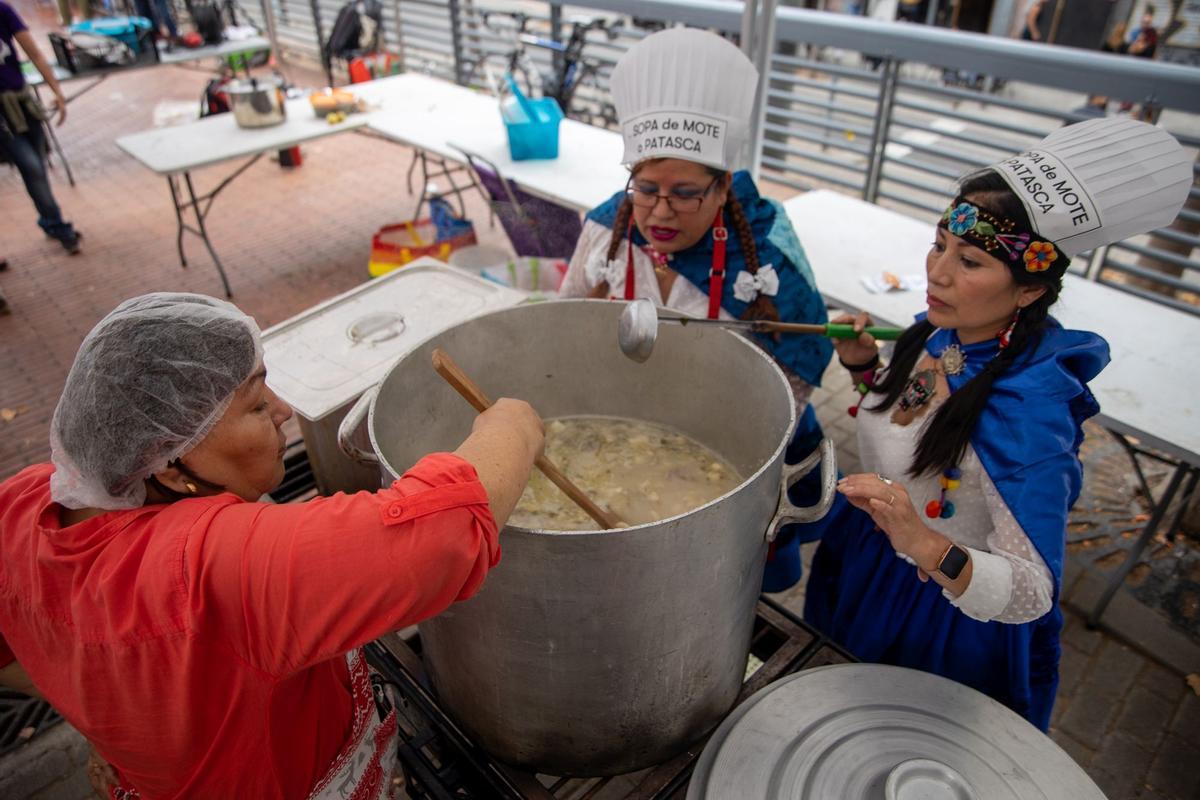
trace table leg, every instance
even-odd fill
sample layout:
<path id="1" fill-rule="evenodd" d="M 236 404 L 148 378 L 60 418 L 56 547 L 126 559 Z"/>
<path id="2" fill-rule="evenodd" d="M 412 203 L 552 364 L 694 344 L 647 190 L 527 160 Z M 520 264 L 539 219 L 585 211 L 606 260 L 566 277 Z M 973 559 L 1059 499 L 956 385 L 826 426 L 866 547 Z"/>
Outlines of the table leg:
<path id="1" fill-rule="evenodd" d="M 179 256 L 181 267 L 186 268 L 187 264 L 186 258 L 183 247 L 183 236 L 186 229 L 182 214 L 182 209 L 179 199 L 179 191 L 176 176 L 168 174 L 167 178 L 172 198 L 177 224 L 177 249 Z"/>
<path id="2" fill-rule="evenodd" d="M 61 162 L 66 172 L 70 186 L 75 187 L 76 183 L 68 160 L 54 131 L 52 119 L 48 119 L 45 123 L 44 127 L 54 150 Z M 41 100 L 37 85 L 33 89 L 35 97 L 40 104 Z M 65 99 L 68 104 L 74 97 Z"/>
<path id="3" fill-rule="evenodd" d="M 225 290 L 226 298 L 232 298 L 232 292 L 223 266 L 210 240 L 204 221 L 208 208 L 201 209 L 194 190 L 190 172 L 184 172 L 183 174 L 189 197 L 189 203 L 194 211 L 198 225 L 200 238 L 204 241 L 206 247 L 216 266 Z"/>
<path id="4" fill-rule="evenodd" d="M 76 184 L 69 162 L 54 131 L 52 122 L 48 120 L 45 124 L 45 128 L 55 150 L 66 172 L 70 186 L 74 187 Z"/>
<path id="5" fill-rule="evenodd" d="M 262 157 L 262 152 L 250 158 L 209 192 L 201 196 L 197 196 L 190 173 L 186 171 L 178 174 L 167 175 L 177 222 L 177 247 L 182 267 L 188 267 L 183 246 L 184 233 L 189 232 L 202 239 L 217 268 L 227 297 L 232 297 L 232 292 L 223 266 L 210 239 L 205 223 L 205 219 L 216 197 L 221 191 Z M 191 209 L 196 221 L 194 227 L 185 220 L 185 209 Z M 181 174 L 186 188 L 186 197 L 178 180 Z"/>
<path id="6" fill-rule="evenodd" d="M 422 159 L 423 151 L 418 149 L 414 149 L 412 162 L 411 161 L 406 174 L 406 182 L 408 191 L 410 195 L 413 194 L 412 175 L 419 161 Z"/>
<path id="7" fill-rule="evenodd" d="M 429 176 L 426 153 L 423 151 L 419 151 L 419 159 L 421 170 L 421 189 L 419 197 L 412 216 L 413 221 L 419 219 L 421 208 L 423 207 L 428 191 L 428 186 Z"/>
<path id="8" fill-rule="evenodd" d="M 1110 579 L 1108 584 L 1086 621 L 1089 627 L 1097 626 L 1105 610 L 1128 575 L 1136 565 L 1142 553 L 1154 537 L 1169 506 L 1175 496 L 1184 477 L 1192 469 L 1186 463 L 1180 462 L 1176 467 L 1160 500 L 1155 504 L 1149 519 L 1125 560 Z M 1194 489 L 1194 480 L 1189 488 Z"/>

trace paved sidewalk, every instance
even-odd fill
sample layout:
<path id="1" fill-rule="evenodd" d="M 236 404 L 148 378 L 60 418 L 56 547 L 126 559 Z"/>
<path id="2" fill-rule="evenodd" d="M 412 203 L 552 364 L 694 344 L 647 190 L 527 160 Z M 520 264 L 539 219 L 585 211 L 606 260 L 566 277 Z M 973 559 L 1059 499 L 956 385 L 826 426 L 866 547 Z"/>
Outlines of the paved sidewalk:
<path id="1" fill-rule="evenodd" d="M 60 205 L 85 234 L 84 254 L 71 258 L 37 230 L 34 211 L 14 170 L 0 168 L 0 255 L 9 259 L 10 269 L 0 275 L 0 288 L 14 312 L 0 318 L 0 479 L 48 457 L 48 422 L 77 346 L 89 328 L 124 298 L 150 290 L 191 291 L 220 295 L 220 281 L 200 242 L 190 237 L 185 243 L 192 265 L 181 270 L 175 252 L 175 222 L 166 183 L 115 148 L 116 137 L 152 126 L 154 104 L 163 101 L 197 103 L 207 76 L 173 66 L 114 76 L 70 105 L 68 122 L 58 131 L 79 183 L 72 190 L 60 168 L 51 179 Z M 365 280 L 370 237 L 380 226 L 411 217 L 413 200 L 403 185 L 411 151 L 376 139 L 346 132 L 305 146 L 303 167 L 288 171 L 267 158 L 254 165 L 219 197 L 208 220 L 213 239 L 227 267 L 237 303 L 266 327 Z M 1197 644 L 1174 636 L 1122 595 L 1106 618 L 1122 635 L 1087 630 L 1075 606 L 1068 606 L 1060 693 L 1052 735 L 1115 799 L 1189 800 L 1200 795 L 1200 700 L 1183 682 L 1184 671 L 1200 671 Z M 88 793 L 80 778 L 79 737 L 65 724 L 0 760 L 0 797 L 81 800 Z M 856 469 L 857 453 L 851 420 L 844 411 L 855 399 L 843 372 L 834 365 L 814 400 L 827 431 L 837 441 L 843 470 Z M 1065 598 L 1082 609 L 1094 595 L 1096 576 L 1070 561 Z M 482 241 L 507 246 L 502 230 L 489 228 L 484 203 L 472 197 L 468 209 Z M 212 187 L 235 167 L 231 163 L 196 172 L 199 187 Z M 784 595 L 793 609 L 802 607 L 802 587 Z M 20 12 L 33 16 L 31 1 L 19 0 Z"/>

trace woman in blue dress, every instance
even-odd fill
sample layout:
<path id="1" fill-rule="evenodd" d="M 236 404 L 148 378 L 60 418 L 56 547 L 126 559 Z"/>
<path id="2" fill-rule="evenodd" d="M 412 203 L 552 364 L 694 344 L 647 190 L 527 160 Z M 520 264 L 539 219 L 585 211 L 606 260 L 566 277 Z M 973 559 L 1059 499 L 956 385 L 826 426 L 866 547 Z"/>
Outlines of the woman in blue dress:
<path id="1" fill-rule="evenodd" d="M 881 368 L 877 344 L 867 335 L 837 343 L 838 357 L 865 394 L 856 414 L 863 473 L 844 477 L 807 585 L 805 618 L 861 659 L 932 671 L 971 686 L 1004 703 L 1045 731 L 1055 697 L 1062 616 L 1058 606 L 1068 512 L 1080 492 L 1082 422 L 1099 410 L 1087 385 L 1109 361 L 1107 344 L 1096 334 L 1065 329 L 1049 315 L 1072 255 L 1164 225 L 1174 219 L 1191 185 L 1191 162 L 1167 132 L 1128 119 L 1092 120 L 1056 131 L 1037 147 L 965 179 L 937 226 L 936 239 L 927 257 L 928 308 L 897 342 L 890 363 Z M 860 328 L 871 320 L 845 317 Z"/>
<path id="2" fill-rule="evenodd" d="M 612 73 L 611 88 L 621 122 L 630 177 L 627 186 L 589 213 L 560 291 L 560 296 L 652 300 L 655 304 L 702 318 L 781 320 L 814 323 L 827 322 L 826 309 L 800 244 L 781 204 L 761 196 L 749 173 L 740 168 L 748 163 L 749 119 L 759 75 L 752 64 L 733 44 L 710 32 L 677 27 L 651 35 L 625 53 Z M 771 354 L 787 376 L 796 398 L 799 422 L 786 456 L 790 464 L 802 459 L 818 445 L 823 434 L 807 399 L 833 355 L 831 342 L 819 336 L 774 337 L 756 334 L 754 340 Z M 786 527 L 773 544 L 764 587 L 775 592 L 794 584 L 800 575 L 798 540 L 816 535 L 816 525 Z M 798 505 L 813 505 L 818 476 L 812 473 L 792 490 Z"/>

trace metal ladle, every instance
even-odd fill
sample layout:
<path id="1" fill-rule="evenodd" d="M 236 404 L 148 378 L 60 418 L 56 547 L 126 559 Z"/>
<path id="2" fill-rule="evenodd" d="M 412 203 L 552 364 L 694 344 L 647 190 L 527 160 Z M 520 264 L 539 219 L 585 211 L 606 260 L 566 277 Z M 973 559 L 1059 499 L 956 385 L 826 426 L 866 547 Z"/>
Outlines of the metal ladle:
<path id="1" fill-rule="evenodd" d="M 638 299 L 628 303 L 621 315 L 618 326 L 618 343 L 622 353 L 631 359 L 640 363 L 647 360 L 653 350 L 660 323 L 686 325 L 708 325 L 730 329 L 762 333 L 805 334 L 826 336 L 831 338 L 850 339 L 859 336 L 852 324 L 816 324 L 790 323 L 760 320 L 737 320 L 703 319 L 684 317 L 659 317 L 655 304 L 647 299 Z M 896 340 L 904 330 L 899 328 L 872 326 L 863 329 L 877 340 Z"/>

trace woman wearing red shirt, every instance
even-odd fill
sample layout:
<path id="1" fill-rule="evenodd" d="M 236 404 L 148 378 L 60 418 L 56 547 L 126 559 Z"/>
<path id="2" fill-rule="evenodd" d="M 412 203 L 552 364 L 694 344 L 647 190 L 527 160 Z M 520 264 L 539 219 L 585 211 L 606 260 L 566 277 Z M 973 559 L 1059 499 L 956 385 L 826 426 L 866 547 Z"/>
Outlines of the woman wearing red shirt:
<path id="1" fill-rule="evenodd" d="M 385 489 L 285 505 L 256 502 L 282 479 L 283 425 L 292 412 L 265 384 L 259 332 L 255 322 L 227 303 L 198 295 L 156 294 L 128 300 L 96 326 L 80 347 L 51 424 L 52 463 L 32 466 L 0 485 L 0 682 L 18 686 L 29 680 L 114 768 L 120 787 L 113 796 L 152 798 L 378 798 L 388 796 L 396 730 L 394 712 L 380 718 L 359 649 L 367 641 L 438 613 L 475 593 L 499 557 L 498 533 L 518 499 L 542 444 L 541 420 L 526 403 L 505 399 L 477 418 L 472 433 L 454 453 L 431 454 Z"/>

